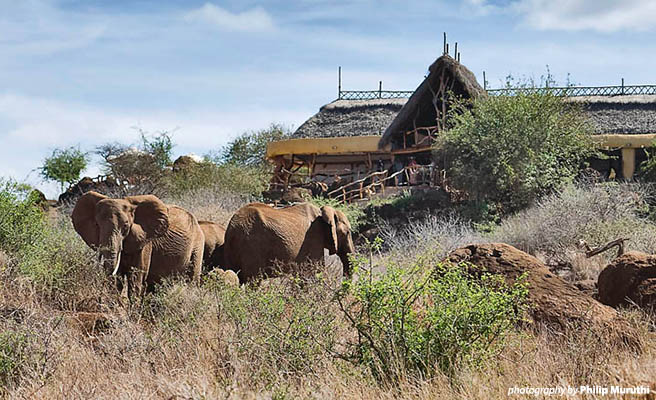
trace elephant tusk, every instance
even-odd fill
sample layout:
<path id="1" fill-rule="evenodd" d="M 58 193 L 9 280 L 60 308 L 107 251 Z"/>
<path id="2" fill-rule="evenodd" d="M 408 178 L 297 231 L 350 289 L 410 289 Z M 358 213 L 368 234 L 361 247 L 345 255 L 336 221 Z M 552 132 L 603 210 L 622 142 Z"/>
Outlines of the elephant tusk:
<path id="1" fill-rule="evenodd" d="M 119 252 L 117 256 L 117 260 L 116 265 L 112 273 L 112 276 L 116 276 L 119 269 L 121 257 L 121 253 Z"/>

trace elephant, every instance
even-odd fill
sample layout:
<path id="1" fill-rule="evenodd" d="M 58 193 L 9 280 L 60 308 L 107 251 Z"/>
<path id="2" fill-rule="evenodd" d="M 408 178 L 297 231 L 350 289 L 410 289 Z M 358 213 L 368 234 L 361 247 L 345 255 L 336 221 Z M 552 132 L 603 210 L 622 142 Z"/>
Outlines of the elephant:
<path id="1" fill-rule="evenodd" d="M 275 262 L 290 263 L 302 263 L 308 261 L 320 261 L 324 259 L 324 248 L 328 249 L 330 254 L 337 254 L 342 262 L 344 276 L 351 277 L 351 266 L 348 255 L 354 252 L 350 223 L 344 213 L 329 206 L 318 207 L 307 202 L 279 209 L 260 203 L 251 203 L 238 210 L 232 217 L 226 230 L 224 247 L 225 267 L 238 273 L 241 282 L 245 283 L 260 275 L 269 275 L 274 272 Z"/>
<path id="2" fill-rule="evenodd" d="M 196 219 L 192 214 L 180 207 L 166 204 L 153 195 L 144 195 L 121 198 L 111 198 L 90 190 L 77 201 L 71 216 L 74 228 L 88 246 L 99 252 L 102 265 L 107 272 L 113 275 L 127 276 L 129 298 L 142 296 L 145 283 L 149 290 L 164 278 L 182 274 L 194 282 L 199 281 L 202 263 L 204 240 L 203 233 Z"/>
<path id="3" fill-rule="evenodd" d="M 224 226 L 210 221 L 198 221 L 201 229 L 204 235 L 204 244 L 203 267 L 204 272 L 207 272 L 216 267 L 220 267 L 224 265 L 224 241 L 226 229 Z"/>

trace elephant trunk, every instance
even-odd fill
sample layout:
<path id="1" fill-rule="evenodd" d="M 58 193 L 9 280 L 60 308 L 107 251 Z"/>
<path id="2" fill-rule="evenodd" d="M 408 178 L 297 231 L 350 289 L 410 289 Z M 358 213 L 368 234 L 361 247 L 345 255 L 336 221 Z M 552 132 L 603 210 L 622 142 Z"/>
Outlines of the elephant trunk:
<path id="1" fill-rule="evenodd" d="M 122 237 L 118 234 L 114 234 L 100 247 L 101 264 L 108 275 L 116 275 L 120 265 L 122 246 Z"/>
<path id="2" fill-rule="evenodd" d="M 343 266 L 343 276 L 351 279 L 351 264 L 349 258 L 349 254 L 354 253 L 354 246 L 350 233 L 346 239 L 344 245 L 339 248 L 338 254 Z"/>

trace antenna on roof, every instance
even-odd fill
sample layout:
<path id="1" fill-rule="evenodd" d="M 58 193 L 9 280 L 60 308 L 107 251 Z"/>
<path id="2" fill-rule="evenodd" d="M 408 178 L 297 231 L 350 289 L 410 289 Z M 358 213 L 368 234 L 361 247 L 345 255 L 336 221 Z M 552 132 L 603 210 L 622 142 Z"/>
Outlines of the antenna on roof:
<path id="1" fill-rule="evenodd" d="M 338 99 L 341 99 L 341 66 L 339 66 L 338 69 Z"/>
<path id="2" fill-rule="evenodd" d="M 447 53 L 448 52 L 447 47 L 447 36 L 446 32 L 443 32 L 443 55 Z"/>

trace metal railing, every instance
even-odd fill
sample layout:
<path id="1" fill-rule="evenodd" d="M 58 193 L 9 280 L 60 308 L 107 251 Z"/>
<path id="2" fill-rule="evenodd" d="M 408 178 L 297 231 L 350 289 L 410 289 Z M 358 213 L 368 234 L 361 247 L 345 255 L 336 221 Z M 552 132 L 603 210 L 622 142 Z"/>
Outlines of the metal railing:
<path id="1" fill-rule="evenodd" d="M 492 89 L 486 91 L 490 96 L 511 96 L 519 94 L 548 93 L 552 94 L 556 96 L 567 97 L 594 96 L 609 96 L 632 95 L 656 95 L 656 85 L 618 85 L 614 86 L 582 86 L 558 87 L 536 88 L 514 88 Z"/>
<path id="2" fill-rule="evenodd" d="M 617 85 L 613 86 L 578 86 L 558 87 L 536 88 L 512 88 L 488 89 L 487 93 L 492 96 L 513 96 L 518 94 L 547 93 L 562 97 L 599 96 L 644 95 L 656 95 L 656 85 Z M 394 99 L 409 98 L 414 92 L 408 91 L 373 90 L 371 91 L 339 91 L 338 100 L 362 100 L 385 99 Z"/>
<path id="3" fill-rule="evenodd" d="M 384 99 L 392 99 L 407 98 L 411 96 L 414 91 L 401 91 L 379 90 L 374 91 L 340 91 L 338 100 L 361 100 Z"/>

